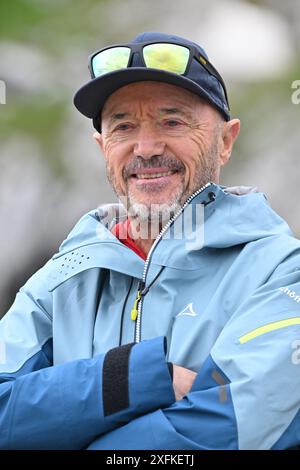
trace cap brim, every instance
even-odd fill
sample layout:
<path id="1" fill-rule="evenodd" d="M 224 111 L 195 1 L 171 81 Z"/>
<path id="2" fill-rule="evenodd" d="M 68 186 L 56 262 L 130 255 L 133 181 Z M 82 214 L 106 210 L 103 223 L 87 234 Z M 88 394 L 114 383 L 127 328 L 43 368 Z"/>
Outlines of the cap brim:
<path id="1" fill-rule="evenodd" d="M 163 82 L 179 86 L 188 90 L 202 97 L 208 101 L 220 111 L 223 112 L 225 118 L 229 118 L 225 110 L 221 110 L 219 105 L 215 103 L 205 90 L 199 85 L 195 83 L 186 77 L 173 73 L 161 70 L 142 67 L 135 67 L 133 68 L 123 69 L 106 74 L 92 80 L 80 88 L 74 96 L 74 105 L 86 117 L 94 119 L 99 116 L 105 102 L 110 95 L 120 88 L 126 85 L 137 82 L 146 81 L 156 81 Z"/>

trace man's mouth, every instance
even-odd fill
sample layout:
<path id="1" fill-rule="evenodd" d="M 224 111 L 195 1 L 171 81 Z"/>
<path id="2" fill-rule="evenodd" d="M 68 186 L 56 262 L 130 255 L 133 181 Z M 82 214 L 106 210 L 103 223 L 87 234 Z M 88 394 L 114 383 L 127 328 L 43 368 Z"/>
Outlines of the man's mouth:
<path id="1" fill-rule="evenodd" d="M 166 178 L 170 177 L 176 173 L 178 173 L 178 169 L 176 168 L 172 168 L 165 166 L 156 166 L 158 167 L 142 168 L 136 169 L 131 172 L 130 177 L 131 178 L 138 180 L 160 180 L 162 181 L 165 177 Z"/>
<path id="2" fill-rule="evenodd" d="M 138 180 L 143 179 L 154 179 L 159 178 L 166 177 L 170 176 L 176 172 L 178 171 L 176 170 L 171 170 L 167 171 L 160 171 L 162 172 L 155 171 L 143 173 L 139 173 L 133 174 L 130 176 L 137 178 Z"/>

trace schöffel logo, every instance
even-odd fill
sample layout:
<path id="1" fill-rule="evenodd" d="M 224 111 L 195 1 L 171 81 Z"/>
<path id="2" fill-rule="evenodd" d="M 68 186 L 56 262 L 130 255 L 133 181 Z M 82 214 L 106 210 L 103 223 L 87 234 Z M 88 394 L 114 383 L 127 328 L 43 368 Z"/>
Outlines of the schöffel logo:
<path id="1" fill-rule="evenodd" d="M 291 290 L 287 287 L 283 287 L 279 288 L 279 290 L 287 295 L 296 302 L 299 303 L 300 303 L 300 295 L 298 295 L 295 291 Z"/>

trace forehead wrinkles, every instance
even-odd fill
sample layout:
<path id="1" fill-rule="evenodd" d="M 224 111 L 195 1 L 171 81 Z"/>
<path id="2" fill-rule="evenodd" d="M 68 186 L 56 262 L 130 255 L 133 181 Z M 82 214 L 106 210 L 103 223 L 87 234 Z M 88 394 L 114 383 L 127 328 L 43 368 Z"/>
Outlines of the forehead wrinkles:
<path id="1" fill-rule="evenodd" d="M 188 118 L 196 117 L 197 111 L 196 106 L 188 106 L 184 100 L 156 100 L 150 99 L 148 100 L 143 99 L 139 100 L 134 100 L 129 103 L 119 103 L 109 107 L 102 113 L 102 119 L 107 120 L 110 122 L 114 122 L 129 118 L 137 118 L 142 120 L 148 118 L 176 115 Z"/>

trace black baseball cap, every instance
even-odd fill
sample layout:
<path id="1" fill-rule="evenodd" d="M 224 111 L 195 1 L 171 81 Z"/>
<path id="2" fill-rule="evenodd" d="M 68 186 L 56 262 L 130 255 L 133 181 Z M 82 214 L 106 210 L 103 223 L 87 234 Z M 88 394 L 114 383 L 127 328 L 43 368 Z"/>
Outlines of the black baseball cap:
<path id="1" fill-rule="evenodd" d="M 131 61 L 126 68 L 121 68 L 112 72 L 106 73 L 98 77 L 94 78 L 80 88 L 76 93 L 74 97 L 74 103 L 77 109 L 85 116 L 92 119 L 95 129 L 101 132 L 101 113 L 104 105 L 109 96 L 120 88 L 126 85 L 137 82 L 146 81 L 155 81 L 169 83 L 186 89 L 198 95 L 206 100 L 214 107 L 218 110 L 226 121 L 230 120 L 229 107 L 225 85 L 221 77 L 213 66 L 212 67 L 216 73 L 211 73 L 195 58 L 193 58 L 188 69 L 184 75 L 155 68 L 150 68 L 145 66 L 140 54 L 134 53 Z M 206 53 L 203 48 L 193 42 L 178 36 L 157 32 L 145 32 L 138 35 L 130 42 L 125 45 L 144 43 L 149 42 L 165 42 L 177 43 L 181 45 L 193 47 L 202 59 L 204 58 L 210 64 Z"/>

